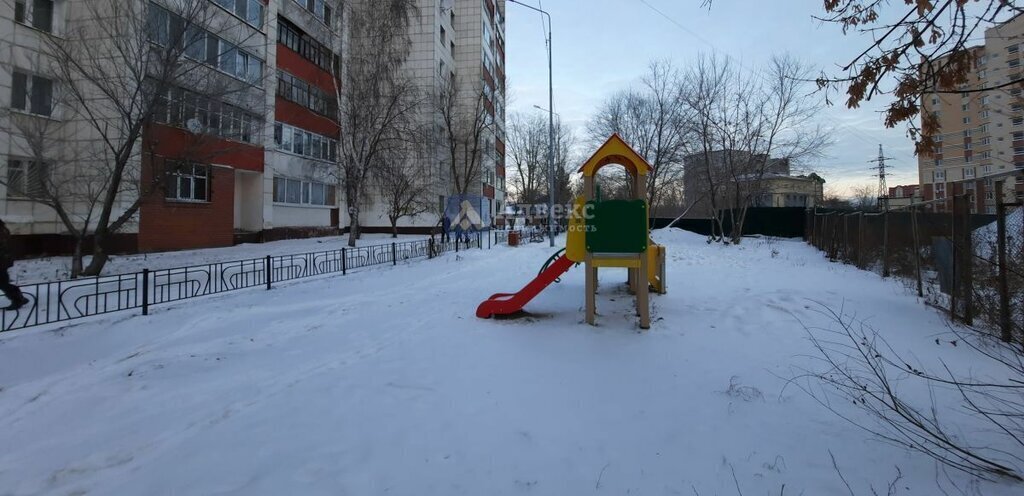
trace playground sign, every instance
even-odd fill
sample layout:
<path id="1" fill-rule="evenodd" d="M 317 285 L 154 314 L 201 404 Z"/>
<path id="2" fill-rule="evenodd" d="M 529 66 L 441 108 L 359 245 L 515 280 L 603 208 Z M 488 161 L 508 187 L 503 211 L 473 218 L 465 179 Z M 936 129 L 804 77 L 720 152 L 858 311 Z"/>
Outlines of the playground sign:
<path id="1" fill-rule="evenodd" d="M 479 195 L 454 195 L 449 197 L 446 206 L 445 215 L 450 223 L 450 229 L 458 234 L 489 230 L 491 225 L 490 199 Z"/>

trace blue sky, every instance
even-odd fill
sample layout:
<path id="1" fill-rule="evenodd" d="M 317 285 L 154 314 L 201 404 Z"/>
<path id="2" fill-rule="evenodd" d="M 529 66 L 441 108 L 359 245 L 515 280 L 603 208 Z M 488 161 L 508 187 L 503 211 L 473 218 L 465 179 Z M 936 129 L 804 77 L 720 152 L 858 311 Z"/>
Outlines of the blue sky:
<path id="1" fill-rule="evenodd" d="M 555 110 L 581 133 L 587 121 L 602 100 L 616 90 L 637 83 L 652 59 L 670 59 L 681 69 L 702 53 L 718 53 L 751 70 L 764 63 L 774 54 L 788 53 L 811 65 L 838 73 L 837 64 L 845 63 L 871 41 L 857 33 L 844 36 L 838 26 L 822 23 L 811 17 L 823 14 L 822 0 L 715 0 L 711 9 L 701 8 L 702 0 L 522 0 L 551 12 L 553 24 L 554 94 Z M 827 150 L 827 156 L 810 167 L 826 177 L 827 186 L 844 193 L 850 186 L 876 183 L 868 162 L 878 155 L 878 143 L 883 145 L 891 167 L 889 185 L 917 183 L 917 167 L 912 145 L 903 128 L 886 129 L 879 111 L 889 98 L 883 96 L 855 110 L 845 109 L 843 95 L 833 95 L 835 104 L 820 114 L 823 123 L 836 129 L 835 144 Z M 533 105 L 547 106 L 547 61 L 541 17 L 535 12 L 510 2 L 506 4 L 507 71 L 510 91 L 509 111 L 538 112 Z M 671 21 L 654 10 L 663 12 Z"/>

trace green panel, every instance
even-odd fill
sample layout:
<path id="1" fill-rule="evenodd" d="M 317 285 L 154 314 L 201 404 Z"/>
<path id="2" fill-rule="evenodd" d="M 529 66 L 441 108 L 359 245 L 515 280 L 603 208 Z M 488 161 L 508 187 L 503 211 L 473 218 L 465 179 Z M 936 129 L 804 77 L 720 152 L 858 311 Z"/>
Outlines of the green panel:
<path id="1" fill-rule="evenodd" d="M 647 206 L 644 200 L 587 201 L 587 210 L 591 215 L 586 220 L 586 250 L 592 253 L 642 253 L 646 251 L 648 238 L 648 223 Z"/>

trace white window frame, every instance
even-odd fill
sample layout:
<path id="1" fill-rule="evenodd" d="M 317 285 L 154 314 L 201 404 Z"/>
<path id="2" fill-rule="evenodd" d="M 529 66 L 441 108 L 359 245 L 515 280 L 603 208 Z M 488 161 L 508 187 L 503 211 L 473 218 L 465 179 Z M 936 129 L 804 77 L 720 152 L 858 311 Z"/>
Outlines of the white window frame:
<path id="1" fill-rule="evenodd" d="M 42 27 L 35 25 L 36 17 L 36 2 L 40 0 L 14 0 L 14 11 L 11 16 L 17 23 L 33 29 L 49 33 L 56 33 L 57 17 L 58 6 L 56 0 L 42 0 L 49 3 L 50 13 L 49 26 Z M 19 5 L 22 10 L 22 19 L 17 21 L 17 12 Z"/>
<path id="2" fill-rule="evenodd" d="M 210 197 L 212 177 L 212 169 L 210 165 L 191 162 L 168 161 L 167 165 L 165 189 L 165 200 L 173 202 L 200 203 L 207 203 L 211 201 Z M 183 184 L 188 184 L 188 194 L 183 194 Z M 202 185 L 197 187 L 197 183 Z M 196 193 L 201 191 L 201 195 Z"/>
<path id="3" fill-rule="evenodd" d="M 57 83 L 55 80 L 36 74 L 15 69 L 12 74 L 11 93 L 11 108 L 19 112 L 48 117 L 54 117 L 56 108 L 55 99 L 55 95 L 57 92 Z M 46 112 L 37 112 L 34 108 L 34 103 L 33 94 L 38 83 L 37 79 L 50 82 L 50 93 L 48 96 L 48 108 Z M 20 76 L 25 77 L 24 95 L 19 96 L 15 94 L 15 89 L 13 78 Z"/>

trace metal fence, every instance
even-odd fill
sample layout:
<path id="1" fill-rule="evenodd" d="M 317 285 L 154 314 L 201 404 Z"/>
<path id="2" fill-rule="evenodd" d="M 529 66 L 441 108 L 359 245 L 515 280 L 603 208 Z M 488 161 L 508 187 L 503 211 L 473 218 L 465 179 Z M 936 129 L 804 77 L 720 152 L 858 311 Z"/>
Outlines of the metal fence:
<path id="1" fill-rule="evenodd" d="M 346 275 L 349 270 L 382 265 L 396 265 L 402 261 L 433 258 L 445 253 L 471 249 L 484 249 L 507 242 L 508 231 L 489 231 L 460 239 L 452 238 L 444 242 L 427 239 L 314 252 L 310 252 L 153 270 L 145 269 L 140 272 L 22 285 L 21 290 L 30 303 L 17 310 L 0 311 L 0 332 L 66 321 L 115 312 L 138 309 L 146 316 L 151 306 L 232 291 L 258 287 L 271 288 L 273 283 L 332 274 Z"/>
<path id="2" fill-rule="evenodd" d="M 920 203 L 883 212 L 808 211 L 805 240 L 825 252 L 831 260 L 855 265 L 861 269 L 874 271 L 885 277 L 897 277 L 909 283 L 927 303 L 947 310 L 953 320 L 996 330 L 1004 341 L 1024 344 L 1024 207 L 1020 202 L 998 203 L 995 217 L 970 214 L 970 196 L 962 195 L 943 200 Z M 949 212 L 931 212 L 935 204 L 944 203 Z"/>

